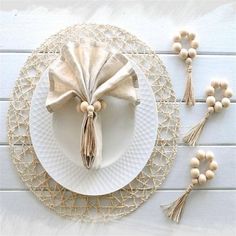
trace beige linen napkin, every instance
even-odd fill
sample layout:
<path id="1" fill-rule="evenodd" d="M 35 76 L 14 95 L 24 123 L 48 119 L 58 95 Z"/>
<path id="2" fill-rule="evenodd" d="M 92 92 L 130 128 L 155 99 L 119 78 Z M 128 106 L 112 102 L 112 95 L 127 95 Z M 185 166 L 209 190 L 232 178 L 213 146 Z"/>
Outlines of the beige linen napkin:
<path id="1" fill-rule="evenodd" d="M 73 99 L 76 99 L 80 103 L 86 101 L 89 105 L 93 105 L 96 101 L 100 101 L 106 96 L 111 96 L 126 100 L 137 106 L 139 102 L 136 90 L 138 86 L 137 76 L 131 65 L 125 56 L 119 53 L 114 53 L 107 50 L 103 44 L 94 42 L 82 42 L 78 43 L 70 42 L 61 48 L 61 56 L 56 60 L 52 64 L 49 68 L 49 79 L 50 87 L 46 103 L 46 107 L 49 112 L 53 112 L 65 105 Z M 80 152 L 85 167 L 89 169 L 92 168 L 98 169 L 102 160 L 102 141 L 101 120 L 99 114 L 102 110 L 100 111 L 84 112 L 84 116 L 81 129 L 81 143 Z"/>

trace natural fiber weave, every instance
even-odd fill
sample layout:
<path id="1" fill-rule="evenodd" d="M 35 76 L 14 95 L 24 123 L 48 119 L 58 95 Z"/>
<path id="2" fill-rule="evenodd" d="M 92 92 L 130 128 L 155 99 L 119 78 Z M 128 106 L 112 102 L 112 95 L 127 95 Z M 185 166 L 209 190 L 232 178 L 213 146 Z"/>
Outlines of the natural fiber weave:
<path id="1" fill-rule="evenodd" d="M 82 221 L 106 221 L 115 219 L 128 214 L 135 210 L 151 196 L 163 182 L 169 171 L 175 157 L 177 145 L 176 143 L 179 129 L 179 108 L 176 102 L 175 94 L 166 70 L 158 56 L 147 46 L 134 36 L 119 28 L 107 25 L 83 24 L 66 28 L 48 39 L 37 49 L 31 54 L 23 67 L 17 80 L 13 93 L 8 113 L 8 127 L 9 141 L 12 159 L 20 176 L 23 181 L 42 203 L 60 215 L 78 219 Z M 105 43 L 112 49 L 116 49 L 122 53 L 126 54 L 131 59 L 141 68 L 148 79 L 149 79 L 156 97 L 159 120 L 159 124 L 156 144 L 149 160 L 142 172 L 129 184 L 125 187 L 111 194 L 100 196 L 85 196 L 70 191 L 61 186 L 50 177 L 40 164 L 38 159 L 31 144 L 29 129 L 29 112 L 32 95 L 36 85 L 41 75 L 45 70 L 57 57 L 61 47 L 68 41 L 76 41 L 83 38 L 88 38 Z"/>

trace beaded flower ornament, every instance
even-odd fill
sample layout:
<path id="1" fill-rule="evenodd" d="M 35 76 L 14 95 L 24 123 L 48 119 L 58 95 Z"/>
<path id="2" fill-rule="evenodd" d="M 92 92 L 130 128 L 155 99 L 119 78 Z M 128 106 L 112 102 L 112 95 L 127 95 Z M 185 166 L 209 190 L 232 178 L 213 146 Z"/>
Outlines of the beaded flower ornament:
<path id="1" fill-rule="evenodd" d="M 174 202 L 167 205 L 162 205 L 163 210 L 170 219 L 177 223 L 180 221 L 185 204 L 188 197 L 193 188 L 196 186 L 205 184 L 207 181 L 213 179 L 215 175 L 214 171 L 218 170 L 218 165 L 216 161 L 214 161 L 214 156 L 213 152 L 209 151 L 206 152 L 202 150 L 199 150 L 196 154 L 196 156 L 191 159 L 190 164 L 191 170 L 190 172 L 192 180 L 190 185 L 187 188 L 184 194 L 175 201 Z M 204 162 L 208 164 L 205 173 L 201 173 L 199 168 L 201 162 Z"/>
<path id="2" fill-rule="evenodd" d="M 179 54 L 179 57 L 184 61 L 185 61 L 186 66 L 187 78 L 185 91 L 184 95 L 184 99 L 187 105 L 192 107 L 195 103 L 194 93 L 192 83 L 192 60 L 196 57 L 197 53 L 196 49 L 197 49 L 199 45 L 196 39 L 195 40 L 196 36 L 195 33 L 191 33 L 185 30 L 183 30 L 174 36 L 173 41 L 174 41 L 173 46 L 173 51 Z M 182 47 L 181 41 L 187 39 L 189 42 L 191 47 L 188 50 Z"/>
<path id="3" fill-rule="evenodd" d="M 225 80 L 213 80 L 210 86 L 206 88 L 206 93 L 207 99 L 206 97 L 206 102 L 208 106 L 208 110 L 203 119 L 189 131 L 183 139 L 184 142 L 189 144 L 190 145 L 195 146 L 196 143 L 204 127 L 206 122 L 210 116 L 216 112 L 221 112 L 223 108 L 228 108 L 230 104 L 230 98 L 232 97 L 233 93 L 231 89 L 230 89 L 227 81 Z M 215 96 L 215 91 L 217 90 L 222 90 L 222 97 L 221 101 L 217 101 L 216 97 Z"/>

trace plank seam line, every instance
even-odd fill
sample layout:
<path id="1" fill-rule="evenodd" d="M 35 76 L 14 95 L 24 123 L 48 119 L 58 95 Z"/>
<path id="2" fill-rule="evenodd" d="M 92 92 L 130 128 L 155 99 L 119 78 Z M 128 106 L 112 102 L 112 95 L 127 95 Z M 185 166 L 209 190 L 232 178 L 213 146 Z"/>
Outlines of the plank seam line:
<path id="1" fill-rule="evenodd" d="M 220 192 L 232 192 L 236 191 L 236 188 L 231 188 L 233 189 L 195 189 L 192 191 L 203 191 Z M 0 189 L 0 193 L 3 192 L 1 193 L 7 192 L 5 193 L 10 192 L 32 192 L 28 189 Z M 177 189 L 158 189 L 156 193 L 158 194 L 158 192 L 178 192 L 186 190 L 186 188 L 181 188 Z"/>
<path id="2" fill-rule="evenodd" d="M 204 99 L 197 99 L 195 100 L 196 104 L 202 104 L 206 103 Z M 6 98 L 2 97 L 2 99 L 0 96 L 0 102 L 9 102 L 10 100 L 10 98 Z M 185 102 L 178 98 L 176 101 L 176 102 L 182 104 L 180 105 L 185 104 Z M 236 103 L 236 99 L 230 99 L 231 104 L 235 104 Z"/>
<path id="3" fill-rule="evenodd" d="M 236 52 L 217 52 L 202 51 L 198 52 L 198 55 L 217 56 L 236 56 Z M 0 53 L 32 53 L 33 49 L 0 49 Z M 153 51 L 157 54 L 162 55 L 173 55 L 177 56 L 176 54 L 171 51 L 160 51 L 157 50 Z M 141 52 L 140 52 L 139 54 L 146 54 Z M 127 54 L 129 54 L 128 52 Z"/>
<path id="4" fill-rule="evenodd" d="M 223 147 L 221 148 L 231 147 L 236 148 L 236 143 L 211 143 L 213 144 L 207 143 L 201 143 L 203 144 L 198 144 L 195 148 L 198 147 Z M 194 147 L 188 145 L 184 143 L 178 143 L 177 146 L 180 147 L 185 147 L 194 148 Z M 10 147 L 8 142 L 0 142 L 0 147 L 8 147 L 8 148 Z M 16 144 L 16 146 L 19 145 L 19 146 L 22 144 Z M 31 145 L 30 143 L 29 145 Z"/>

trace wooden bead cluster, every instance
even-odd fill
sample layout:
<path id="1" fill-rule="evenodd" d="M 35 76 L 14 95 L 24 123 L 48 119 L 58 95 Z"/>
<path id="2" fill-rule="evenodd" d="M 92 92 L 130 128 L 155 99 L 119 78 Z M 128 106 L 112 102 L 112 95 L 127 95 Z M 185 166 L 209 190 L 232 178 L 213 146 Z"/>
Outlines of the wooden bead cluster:
<path id="1" fill-rule="evenodd" d="M 195 40 L 196 36 L 195 33 L 191 33 L 185 30 L 181 30 L 179 33 L 174 36 L 173 41 L 174 41 L 173 46 L 173 51 L 179 54 L 179 57 L 183 60 L 184 60 L 187 65 L 191 65 L 192 63 L 192 59 L 196 57 L 197 53 L 196 49 L 197 49 L 199 45 L 196 39 Z M 188 50 L 184 48 L 183 48 L 181 43 L 182 39 L 186 39 L 188 40 L 190 44 L 190 48 Z"/>
<path id="2" fill-rule="evenodd" d="M 221 108 L 225 108 L 229 107 L 230 103 L 230 98 L 232 97 L 233 93 L 231 89 L 229 88 L 228 83 L 226 80 L 213 80 L 211 83 L 211 85 L 207 87 L 206 92 L 206 97 L 207 95 L 206 102 L 208 106 L 208 111 L 211 113 L 215 112 L 219 112 L 223 109 Z M 215 90 L 217 89 L 221 89 L 223 92 L 223 98 L 220 100 L 222 101 L 216 101 L 215 94 Z"/>
<path id="3" fill-rule="evenodd" d="M 79 102 L 76 108 L 77 111 L 80 112 L 84 113 L 87 112 L 89 114 L 93 114 L 94 112 L 98 112 L 102 110 L 106 109 L 106 104 L 104 100 L 100 100 L 102 101 L 97 101 L 92 104 L 90 104 L 86 101 L 84 101 L 80 103 Z"/>
<path id="4" fill-rule="evenodd" d="M 193 157 L 190 162 L 191 170 L 192 184 L 195 185 L 200 185 L 204 184 L 209 180 L 213 179 L 215 175 L 214 170 L 215 172 L 218 168 L 218 165 L 216 161 L 214 161 L 214 156 L 213 152 L 209 151 L 206 152 L 202 150 L 200 150 L 196 153 L 196 157 Z M 208 163 L 208 168 L 205 173 L 206 174 L 200 173 L 200 172 L 199 168 L 201 160 L 202 161 L 207 161 Z"/>

